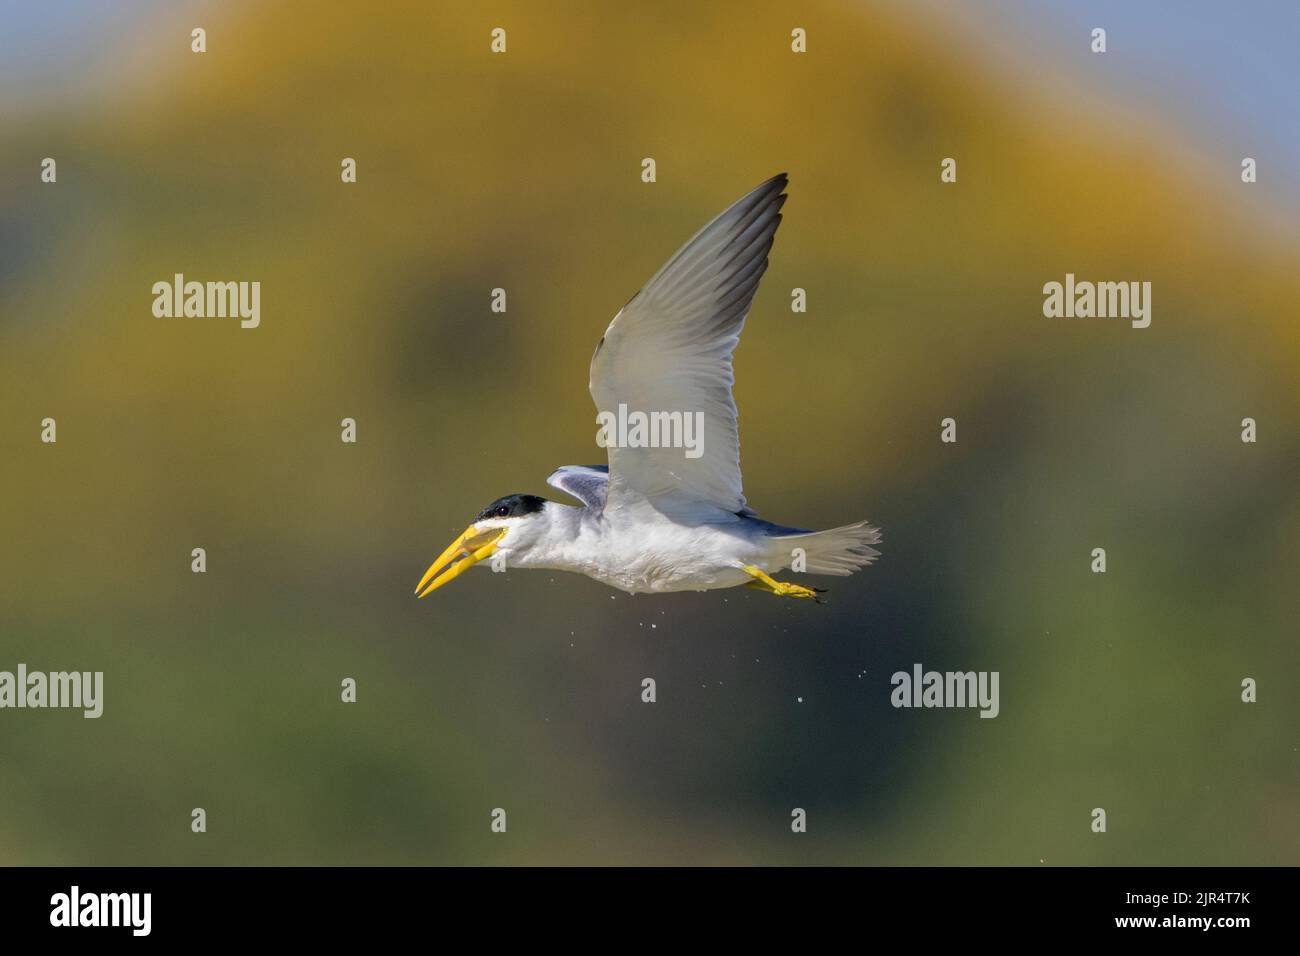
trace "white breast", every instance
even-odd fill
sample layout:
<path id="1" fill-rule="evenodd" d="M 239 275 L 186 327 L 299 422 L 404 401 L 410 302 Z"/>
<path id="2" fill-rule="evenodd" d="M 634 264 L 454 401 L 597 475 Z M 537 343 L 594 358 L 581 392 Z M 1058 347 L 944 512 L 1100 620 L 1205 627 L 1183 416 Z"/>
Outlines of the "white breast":
<path id="1" fill-rule="evenodd" d="M 548 502 L 548 528 L 529 548 L 506 552 L 508 566 L 543 568 L 576 572 L 628 592 L 665 592 L 733 587 L 750 579 L 739 565 L 761 561 L 765 551 L 761 542 L 754 539 L 740 519 L 711 524 L 699 523 L 690 524 L 668 518 L 652 508 L 624 509 L 611 513 L 561 506 Z"/>

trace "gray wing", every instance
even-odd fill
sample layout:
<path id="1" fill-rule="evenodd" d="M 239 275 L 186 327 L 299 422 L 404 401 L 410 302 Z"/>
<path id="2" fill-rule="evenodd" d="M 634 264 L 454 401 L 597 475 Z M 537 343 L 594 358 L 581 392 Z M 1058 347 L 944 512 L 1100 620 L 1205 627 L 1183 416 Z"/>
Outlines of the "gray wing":
<path id="1" fill-rule="evenodd" d="M 604 507 L 606 499 L 608 482 L 608 467 L 603 465 L 591 466 L 563 465 L 548 477 L 547 484 L 582 502 L 586 507 L 594 511 L 601 511 Z"/>
<path id="2" fill-rule="evenodd" d="M 745 508 L 740 469 L 737 412 L 732 395 L 733 375 L 732 357 L 780 222 L 787 176 L 783 173 L 760 185 L 720 214 L 682 247 L 614 318 L 591 360 L 590 389 L 598 411 L 616 415 L 621 404 L 630 412 L 702 414 L 703 430 L 699 457 L 687 457 L 681 448 L 609 448 L 611 508 L 623 493 L 644 496 L 662 507 L 668 502 L 706 505 L 737 513 Z"/>

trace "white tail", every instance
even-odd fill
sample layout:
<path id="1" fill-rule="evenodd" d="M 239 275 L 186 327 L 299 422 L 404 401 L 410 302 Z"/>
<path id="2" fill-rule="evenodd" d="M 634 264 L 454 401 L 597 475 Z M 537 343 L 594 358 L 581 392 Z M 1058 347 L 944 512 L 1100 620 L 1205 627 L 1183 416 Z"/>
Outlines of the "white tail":
<path id="1" fill-rule="evenodd" d="M 846 576 L 872 563 L 881 553 L 871 546 L 881 541 L 880 531 L 865 521 L 823 531 L 771 537 L 775 565 L 772 572 L 792 566 L 794 548 L 802 549 L 806 557 L 806 568 L 799 569 L 814 574 Z"/>

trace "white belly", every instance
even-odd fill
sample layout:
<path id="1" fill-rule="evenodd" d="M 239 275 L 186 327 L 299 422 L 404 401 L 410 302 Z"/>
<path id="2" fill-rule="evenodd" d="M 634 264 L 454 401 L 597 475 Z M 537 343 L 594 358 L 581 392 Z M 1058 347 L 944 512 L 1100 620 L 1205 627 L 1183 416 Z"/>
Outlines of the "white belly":
<path id="1" fill-rule="evenodd" d="M 598 581 L 631 593 L 663 593 L 679 591 L 704 590 L 734 587 L 753 579 L 731 559 L 723 558 L 715 560 L 690 550 L 673 551 L 665 549 L 643 550 L 627 555 L 624 560 L 587 568 L 582 572 Z"/>
<path id="2" fill-rule="evenodd" d="M 762 540 L 746 533 L 750 528 L 740 522 L 715 525 L 683 525 L 656 514 L 652 518 L 603 519 L 580 528 L 570 540 L 527 556 L 519 565 L 579 572 L 610 586 L 631 593 L 659 593 L 727 588 L 743 584 L 752 579 L 741 567 L 747 563 L 765 567 L 767 548 Z"/>

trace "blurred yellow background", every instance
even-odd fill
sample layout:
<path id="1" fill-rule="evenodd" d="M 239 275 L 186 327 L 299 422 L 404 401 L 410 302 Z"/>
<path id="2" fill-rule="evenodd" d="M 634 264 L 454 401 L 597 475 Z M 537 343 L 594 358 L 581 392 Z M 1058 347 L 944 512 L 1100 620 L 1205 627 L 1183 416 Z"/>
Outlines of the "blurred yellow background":
<path id="1" fill-rule="evenodd" d="M 105 716 L 0 710 L 0 864 L 688 863 L 1294 864 L 1300 861 L 1298 754 L 1300 272 L 1294 203 L 1205 160 L 1156 115 L 1135 128 L 1066 82 L 1030 81 L 925 13 L 831 1 L 785 4 L 253 3 L 153 10 L 122 31 L 79 95 L 8 110 L 0 143 L 0 669 L 104 670 Z M 610 317 L 699 225 L 779 170 L 792 175 L 785 218 L 736 359 L 746 494 L 764 518 L 816 528 L 868 517 L 884 529 L 881 563 L 833 587 L 824 608 L 747 591 L 632 598 L 581 577 L 541 572 L 475 573 L 420 603 L 410 593 L 424 567 L 488 500 L 513 491 L 539 493 L 554 466 L 599 461 L 586 364 Z M 912 667 L 1001 672 L 1001 715 L 891 709 L 889 674 Z M 1153 324 L 1044 318 L 1041 288 L 1067 274 L 1153 283 Z M 260 280 L 262 323 L 153 317 L 151 285 L 180 271 L 189 279 Z M 790 834 L 790 808 L 808 809 L 808 834 Z M 509 833 L 489 833 L 491 808 L 508 810 Z M 940 184 L 939 160 L 957 158 L 958 183 Z M 809 53 L 790 53 L 791 27 L 808 30 Z M 58 184 L 38 182 L 44 156 L 58 159 Z M 957 445 L 938 442 L 944 416 L 958 419 Z M 1108 574 L 1089 573 L 1092 548 L 1108 549 Z M 1091 808 L 1107 808 L 1109 833 L 1090 833 Z M 508 53 L 488 52 L 494 26 L 508 29 Z M 190 808 L 207 809 L 208 833 L 190 833 Z M 1259 703 L 1239 702 L 1243 677 L 1259 681 Z M 357 678 L 358 703 L 339 702 L 339 681 Z M 191 548 L 207 548 L 208 573 L 190 573 Z M 508 289 L 508 313 L 488 310 L 493 287 Z M 44 417 L 58 420 L 58 444 L 39 443 Z M 191 27 L 207 29 L 207 53 L 190 53 Z M 341 158 L 357 159 L 357 184 L 340 183 Z M 658 680 L 658 704 L 639 701 L 644 676 Z M 790 312 L 792 288 L 808 289 L 808 313 Z M 1240 442 L 1245 416 L 1259 421 L 1259 443 Z M 342 418 L 357 419 L 358 443 L 339 441 Z M 641 158 L 655 157 L 658 182 L 640 182 Z"/>

